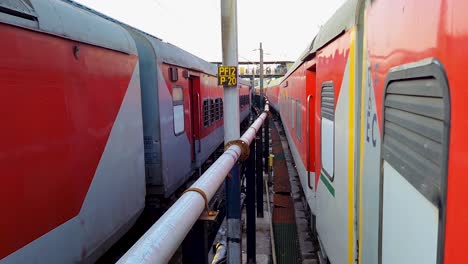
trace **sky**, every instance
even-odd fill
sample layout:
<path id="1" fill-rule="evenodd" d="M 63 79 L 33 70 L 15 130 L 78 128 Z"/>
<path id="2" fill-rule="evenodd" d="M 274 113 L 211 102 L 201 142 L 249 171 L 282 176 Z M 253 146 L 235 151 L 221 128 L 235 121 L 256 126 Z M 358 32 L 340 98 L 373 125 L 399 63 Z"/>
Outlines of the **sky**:
<path id="1" fill-rule="evenodd" d="M 239 61 L 259 61 L 259 42 L 263 43 L 264 61 L 271 61 L 286 60 L 295 61 L 309 44 L 320 28 L 332 15 L 345 0 L 237 0 L 238 24 L 238 43 Z M 123 22 L 153 35 L 165 41 L 175 45 L 205 60 L 214 62 L 222 60 L 221 17 L 220 5 L 222 0 L 74 0 L 80 3 Z"/>

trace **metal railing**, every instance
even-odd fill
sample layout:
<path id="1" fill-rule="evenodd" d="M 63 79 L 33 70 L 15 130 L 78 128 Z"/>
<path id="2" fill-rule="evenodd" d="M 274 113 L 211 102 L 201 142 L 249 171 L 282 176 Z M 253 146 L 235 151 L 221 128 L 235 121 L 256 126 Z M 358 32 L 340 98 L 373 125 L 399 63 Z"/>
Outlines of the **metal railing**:
<path id="1" fill-rule="evenodd" d="M 242 145 L 250 146 L 268 116 L 269 108 L 269 104 L 266 100 L 264 111 L 253 123 L 246 131 L 237 142 L 242 144 L 231 144 L 225 151 L 209 168 L 166 212 L 130 249 L 117 263 L 121 264 L 126 263 L 167 263 L 177 250 L 192 227 L 199 218 L 203 211 L 207 209 L 207 202 L 211 200 L 214 195 L 224 181 L 229 172 L 239 159 L 247 150 Z"/>

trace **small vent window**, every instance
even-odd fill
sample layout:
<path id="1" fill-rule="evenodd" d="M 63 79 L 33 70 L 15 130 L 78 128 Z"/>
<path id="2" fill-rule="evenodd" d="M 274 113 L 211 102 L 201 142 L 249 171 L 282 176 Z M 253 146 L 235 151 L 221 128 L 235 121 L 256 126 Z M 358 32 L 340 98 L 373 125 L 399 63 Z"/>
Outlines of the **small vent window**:
<path id="1" fill-rule="evenodd" d="M 173 87 L 172 95 L 173 99 L 173 115 L 174 129 L 174 133 L 177 135 L 181 134 L 185 131 L 184 124 L 184 112 L 183 95 L 183 91 L 182 87 Z"/>
<path id="2" fill-rule="evenodd" d="M 414 69 L 409 69 L 391 73 L 386 91 L 384 105 L 384 117 L 383 158 L 423 195 L 438 208 L 441 200 L 442 187 L 446 173 L 446 167 L 448 140 L 449 107 L 447 97 L 448 91 L 447 84 L 435 76 L 421 76 L 421 71 Z M 426 69 L 439 67 L 432 64 L 421 67 Z"/>
<path id="3" fill-rule="evenodd" d="M 174 82 L 178 81 L 178 71 L 177 67 L 170 67 L 169 69 L 169 73 L 171 81 Z"/>
<path id="4" fill-rule="evenodd" d="M 297 125 L 296 134 L 299 141 L 301 140 L 301 107 L 301 103 L 298 99 L 296 102 L 296 123 Z"/>
<path id="5" fill-rule="evenodd" d="M 332 82 L 325 82 L 322 87 L 321 96 L 321 156 L 322 170 L 332 181 L 334 178 L 334 115 L 335 111 L 334 108 L 335 104 L 334 95 L 334 87 Z"/>

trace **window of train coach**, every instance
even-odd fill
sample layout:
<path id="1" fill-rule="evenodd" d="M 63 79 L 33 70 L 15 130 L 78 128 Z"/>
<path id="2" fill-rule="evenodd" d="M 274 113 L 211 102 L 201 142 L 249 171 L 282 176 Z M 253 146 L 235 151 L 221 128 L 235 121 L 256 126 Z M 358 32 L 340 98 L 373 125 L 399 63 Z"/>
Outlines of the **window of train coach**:
<path id="1" fill-rule="evenodd" d="M 203 102 L 203 123 L 205 128 L 210 126 L 210 112 L 209 99 L 205 99 Z"/>
<path id="2" fill-rule="evenodd" d="M 295 105 L 294 101 L 295 102 L 294 98 L 291 97 L 290 100 L 290 111 L 291 117 L 290 115 L 292 128 L 293 130 L 295 127 L 295 120 L 294 115 L 295 109 Z"/>
<path id="3" fill-rule="evenodd" d="M 297 126 L 296 133 L 298 140 L 301 141 L 301 104 L 300 100 L 297 100 L 296 103 L 296 122 Z"/>
<path id="4" fill-rule="evenodd" d="M 334 177 L 334 102 L 334 88 L 332 82 L 326 82 L 322 84 L 321 99 L 321 156 L 322 170 L 328 178 L 333 181 Z"/>
<path id="5" fill-rule="evenodd" d="M 221 113 L 221 98 L 217 98 L 216 100 L 215 98 L 215 121 L 217 121 L 221 119 L 222 118 Z"/>
<path id="6" fill-rule="evenodd" d="M 176 87 L 173 87 L 172 93 L 173 105 L 173 113 L 174 131 L 175 135 L 179 135 L 183 133 L 185 129 L 184 124 L 184 108 L 183 95 L 183 91 L 182 87 Z"/>

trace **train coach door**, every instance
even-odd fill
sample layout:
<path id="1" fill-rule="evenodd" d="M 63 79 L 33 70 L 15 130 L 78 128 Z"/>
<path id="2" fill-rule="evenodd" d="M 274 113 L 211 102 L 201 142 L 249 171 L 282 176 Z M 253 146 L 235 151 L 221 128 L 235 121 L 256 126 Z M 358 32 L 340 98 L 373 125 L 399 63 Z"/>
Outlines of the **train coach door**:
<path id="1" fill-rule="evenodd" d="M 196 159 L 196 153 L 200 151 L 200 147 L 196 148 L 197 142 L 199 147 L 200 133 L 200 115 L 199 111 L 200 103 L 200 76 L 190 76 L 189 81 L 190 102 L 191 124 L 191 129 L 192 133 L 191 138 L 191 156 L 193 163 Z"/>
<path id="2" fill-rule="evenodd" d="M 309 189 L 315 192 L 316 179 L 315 174 L 315 117 L 315 97 L 316 75 L 316 67 L 314 64 L 312 67 L 306 70 L 306 89 L 307 103 L 306 107 L 307 115 L 307 153 L 307 163 L 308 185 Z"/>

